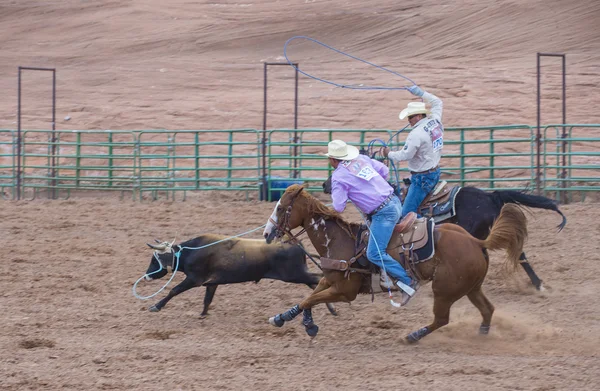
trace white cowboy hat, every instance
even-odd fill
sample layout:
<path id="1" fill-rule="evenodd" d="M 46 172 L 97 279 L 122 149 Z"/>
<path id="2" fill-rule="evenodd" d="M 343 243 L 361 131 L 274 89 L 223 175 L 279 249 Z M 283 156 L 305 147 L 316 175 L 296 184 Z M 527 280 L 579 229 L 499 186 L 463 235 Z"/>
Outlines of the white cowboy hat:
<path id="1" fill-rule="evenodd" d="M 425 103 L 421 102 L 409 102 L 406 108 L 401 111 L 399 115 L 399 119 L 403 120 L 405 118 L 413 115 L 420 114 L 427 114 L 428 112 L 426 108 Z"/>
<path id="2" fill-rule="evenodd" d="M 328 153 L 323 155 L 325 156 L 339 160 L 352 160 L 359 156 L 359 151 L 356 147 L 347 144 L 341 140 L 334 140 L 328 143 Z"/>

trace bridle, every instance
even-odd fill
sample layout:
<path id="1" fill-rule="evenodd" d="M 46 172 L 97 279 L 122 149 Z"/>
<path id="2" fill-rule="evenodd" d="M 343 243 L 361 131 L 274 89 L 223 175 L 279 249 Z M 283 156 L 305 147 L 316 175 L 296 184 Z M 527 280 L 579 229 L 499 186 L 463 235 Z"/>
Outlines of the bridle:
<path id="1" fill-rule="evenodd" d="M 291 216 L 293 204 L 300 193 L 301 193 L 303 189 L 302 187 L 299 191 L 292 195 L 292 198 L 290 204 L 286 209 L 286 211 L 283 217 L 279 223 L 270 218 L 269 219 L 275 226 L 276 233 L 275 237 L 280 238 L 284 236 L 282 235 L 287 235 L 289 239 L 284 242 L 289 243 L 295 244 L 299 243 L 299 238 L 302 234 L 306 232 L 306 229 L 304 228 L 296 234 L 292 234 L 291 229 L 289 226 L 289 221 Z"/>
<path id="2" fill-rule="evenodd" d="M 288 239 L 282 243 L 287 243 L 297 245 L 316 266 L 321 270 L 323 270 L 321 265 L 314 258 L 311 254 L 307 252 L 298 238 L 307 231 L 303 227 L 298 233 L 294 235 L 289 227 L 289 222 L 291 215 L 293 205 L 298 195 L 302 192 L 303 188 L 301 188 L 297 193 L 293 195 L 290 204 L 286 209 L 286 211 L 280 223 L 275 221 L 271 218 L 268 219 L 275 226 L 276 236 L 277 238 L 281 238 L 284 234 L 288 236 Z"/>

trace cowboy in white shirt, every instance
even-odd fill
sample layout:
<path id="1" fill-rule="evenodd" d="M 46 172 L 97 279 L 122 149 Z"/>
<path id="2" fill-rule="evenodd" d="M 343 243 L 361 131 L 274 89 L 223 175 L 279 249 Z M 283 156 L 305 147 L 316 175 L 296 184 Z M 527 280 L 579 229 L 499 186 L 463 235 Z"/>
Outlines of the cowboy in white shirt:
<path id="1" fill-rule="evenodd" d="M 440 176 L 439 162 L 442 154 L 444 129 L 441 121 L 443 105 L 441 100 L 433 94 L 424 91 L 416 85 L 407 89 L 415 96 L 422 97 L 425 102 L 409 102 L 407 106 L 399 115 L 400 120 L 407 118 L 412 128 L 401 151 L 392 152 L 386 147 L 383 151 L 383 155 L 396 162 L 407 161 L 411 176 L 411 184 L 404 200 L 402 211 L 402 218 L 411 212 L 417 213 L 417 208 L 438 183 Z M 426 108 L 426 102 L 432 106 L 430 112 Z"/>

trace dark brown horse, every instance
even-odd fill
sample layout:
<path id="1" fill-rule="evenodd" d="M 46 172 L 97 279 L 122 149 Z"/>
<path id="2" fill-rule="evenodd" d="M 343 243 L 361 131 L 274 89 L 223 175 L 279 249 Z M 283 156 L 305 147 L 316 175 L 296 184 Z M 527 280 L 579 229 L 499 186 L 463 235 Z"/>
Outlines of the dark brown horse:
<path id="1" fill-rule="evenodd" d="M 429 325 L 411 333 L 406 337 L 409 342 L 415 342 L 449 322 L 450 309 L 453 303 L 466 295 L 479 310 L 483 319 L 479 333 L 488 334 L 494 309 L 480 288 L 487 273 L 489 260 L 487 250 L 506 250 L 506 261 L 511 268 L 519 265 L 519 256 L 527 236 L 526 217 L 517 205 L 507 204 L 503 208 L 488 237 L 484 240 L 476 239 L 461 227 L 453 224 L 443 224 L 435 227 L 435 255 L 431 260 L 416 265 L 416 274 L 424 281 L 431 281 L 434 295 L 434 321 Z M 277 208 L 278 233 L 283 233 L 300 226 L 304 228 L 319 256 L 341 260 L 348 260 L 354 256 L 355 237 L 360 225 L 346 222 L 341 216 L 305 191 L 301 185 L 292 185 L 284 193 Z M 309 336 L 315 337 L 319 329 L 312 319 L 311 308 L 319 303 L 350 302 L 356 299 L 366 274 L 354 272 L 346 277 L 344 271 L 324 270 L 324 276 L 313 293 L 298 305 L 269 319 L 272 325 L 280 327 L 303 311 L 303 323 Z M 388 247 L 388 253 L 397 260 L 401 259 L 398 250 L 398 234 L 394 234 Z"/>

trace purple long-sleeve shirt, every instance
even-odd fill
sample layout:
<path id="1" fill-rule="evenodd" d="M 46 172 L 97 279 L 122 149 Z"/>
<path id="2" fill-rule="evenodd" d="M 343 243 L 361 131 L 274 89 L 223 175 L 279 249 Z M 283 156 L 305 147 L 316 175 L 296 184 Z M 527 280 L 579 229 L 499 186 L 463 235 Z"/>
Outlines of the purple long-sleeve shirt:
<path id="1" fill-rule="evenodd" d="M 386 180 L 389 173 L 388 167 L 382 163 L 367 156 L 360 154 L 357 158 L 349 162 L 341 162 L 332 174 L 332 192 L 333 208 L 338 212 L 342 212 L 345 208 L 348 199 L 352 201 L 363 213 L 368 214 L 378 207 L 393 191 L 393 190 Z M 357 161 L 363 169 L 362 173 L 367 172 L 370 179 L 364 179 L 352 173 L 347 165 Z M 375 171 L 369 173 L 369 167 Z"/>

